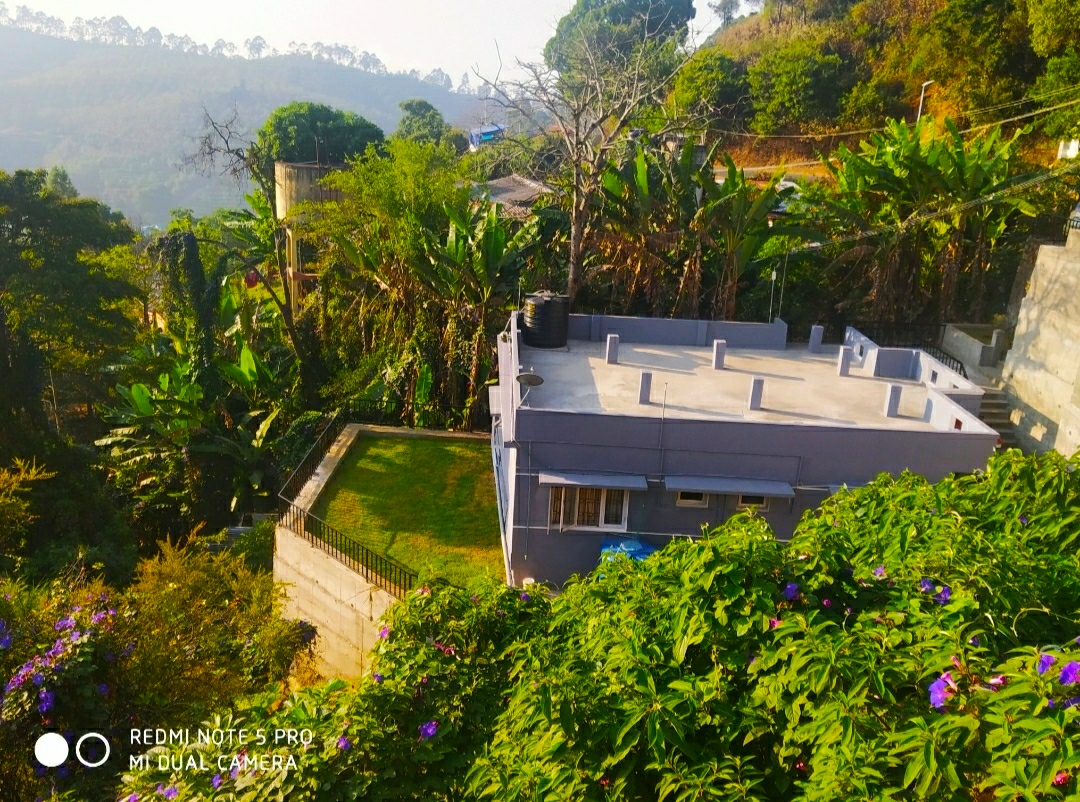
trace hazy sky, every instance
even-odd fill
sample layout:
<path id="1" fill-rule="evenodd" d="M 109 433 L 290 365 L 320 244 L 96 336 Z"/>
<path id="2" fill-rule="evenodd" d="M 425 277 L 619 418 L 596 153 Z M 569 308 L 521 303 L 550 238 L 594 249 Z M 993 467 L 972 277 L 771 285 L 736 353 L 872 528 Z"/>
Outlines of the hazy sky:
<path id="1" fill-rule="evenodd" d="M 374 53 L 392 70 L 417 69 L 424 73 L 438 66 L 448 73 L 456 85 L 467 70 L 475 87 L 474 67 L 484 75 L 493 77 L 501 56 L 508 65 L 515 59 L 537 60 L 558 19 L 573 5 L 573 0 L 350 0 L 232 0 L 213 2 L 206 0 L 160 3 L 143 0 L 25 0 L 21 3 L 8 0 L 10 14 L 18 3 L 60 18 L 69 24 L 76 18 L 123 16 L 133 27 L 156 27 L 164 34 L 188 35 L 194 40 L 211 46 L 219 37 L 242 47 L 244 40 L 261 34 L 271 46 L 284 51 L 291 42 L 342 44 Z M 695 28 L 712 29 L 708 22 L 714 16 L 703 0 L 698 0 Z"/>

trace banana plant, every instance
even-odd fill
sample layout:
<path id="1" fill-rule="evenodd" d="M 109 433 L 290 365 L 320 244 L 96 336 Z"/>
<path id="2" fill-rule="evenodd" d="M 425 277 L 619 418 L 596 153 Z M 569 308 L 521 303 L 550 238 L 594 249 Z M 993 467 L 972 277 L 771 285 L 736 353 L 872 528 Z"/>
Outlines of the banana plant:
<path id="1" fill-rule="evenodd" d="M 469 339 L 472 354 L 469 372 L 469 404 L 475 404 L 485 383 L 483 367 L 490 357 L 492 333 L 489 328 L 500 311 L 505 311 L 509 297 L 518 280 L 518 272 L 524 264 L 524 252 L 536 242 L 537 232 L 534 219 L 513 232 L 498 213 L 498 205 L 475 206 L 468 210 L 455 209 L 447 203 L 444 208 L 449 224 L 444 238 L 427 230 L 425 238 L 425 259 L 417 259 L 411 265 L 415 278 L 435 299 L 443 299 L 449 314 L 457 318 L 471 335 Z"/>

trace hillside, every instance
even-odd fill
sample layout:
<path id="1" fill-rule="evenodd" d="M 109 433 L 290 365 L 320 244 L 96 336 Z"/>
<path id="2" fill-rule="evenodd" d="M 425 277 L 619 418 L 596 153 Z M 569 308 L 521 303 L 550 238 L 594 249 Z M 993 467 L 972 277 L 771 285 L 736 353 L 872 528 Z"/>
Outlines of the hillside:
<path id="1" fill-rule="evenodd" d="M 682 104 L 704 103 L 716 127 L 767 135 L 819 134 L 881 126 L 887 117 L 915 118 L 924 87 L 924 112 L 942 120 L 946 115 L 965 128 L 1014 118 L 1064 103 L 1080 103 L 1080 37 L 1074 0 L 764 0 L 758 13 L 733 20 L 716 32 L 697 54 L 677 83 L 676 95 Z M 1080 104 L 1028 117 L 1050 139 L 1077 135 Z"/>
<path id="2" fill-rule="evenodd" d="M 193 139 L 201 132 L 204 109 L 216 118 L 230 115 L 234 106 L 246 128 L 257 129 L 274 108 L 294 100 L 309 100 L 356 112 L 390 132 L 396 127 L 400 100 L 417 97 L 429 100 L 450 122 L 465 126 L 477 120 L 476 97 L 456 94 L 404 74 L 373 74 L 296 54 L 252 60 L 211 56 L 145 47 L 128 47 L 57 39 L 8 27 L 0 29 L 0 170 L 64 165 L 80 193 L 97 197 L 143 225 L 165 223 L 172 208 L 187 207 L 199 214 L 239 202 L 241 192 L 229 180 L 200 176 L 180 168 L 182 158 L 193 150 Z"/>

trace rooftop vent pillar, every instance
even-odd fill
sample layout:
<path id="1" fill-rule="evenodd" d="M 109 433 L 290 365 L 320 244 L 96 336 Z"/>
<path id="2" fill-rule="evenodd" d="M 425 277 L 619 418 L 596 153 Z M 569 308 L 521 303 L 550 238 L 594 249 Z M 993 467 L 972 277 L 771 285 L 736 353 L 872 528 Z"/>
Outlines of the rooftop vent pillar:
<path id="1" fill-rule="evenodd" d="M 753 410 L 757 410 L 761 409 L 764 384 L 764 377 L 754 376 L 752 380 L 748 402 L 748 409 Z"/>
<path id="2" fill-rule="evenodd" d="M 898 384 L 889 383 L 887 386 L 884 410 L 885 417 L 893 418 L 897 417 L 901 398 L 902 386 Z"/>
<path id="3" fill-rule="evenodd" d="M 853 358 L 853 349 L 849 346 L 842 346 L 838 358 L 837 372 L 839 376 L 844 377 L 848 376 Z"/>
<path id="4" fill-rule="evenodd" d="M 722 339 L 717 339 L 713 341 L 712 367 L 716 370 L 723 370 L 725 366 L 726 346 L 726 340 Z"/>
<path id="5" fill-rule="evenodd" d="M 610 334 L 607 336 L 606 357 L 606 364 L 617 364 L 618 362 L 619 339 L 620 339 L 618 334 Z"/>
<path id="6" fill-rule="evenodd" d="M 820 325 L 813 325 L 811 329 L 808 347 L 808 351 L 811 353 L 820 353 L 822 349 L 822 343 L 824 332 L 824 327 Z"/>
<path id="7" fill-rule="evenodd" d="M 642 371 L 640 376 L 639 393 L 639 404 L 646 405 L 650 404 L 651 396 L 652 373 L 647 371 Z"/>

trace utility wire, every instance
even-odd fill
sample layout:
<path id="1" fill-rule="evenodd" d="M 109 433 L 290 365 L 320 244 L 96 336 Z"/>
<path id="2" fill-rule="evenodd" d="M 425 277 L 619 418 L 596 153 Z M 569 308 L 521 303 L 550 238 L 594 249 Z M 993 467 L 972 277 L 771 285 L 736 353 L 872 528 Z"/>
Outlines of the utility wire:
<path id="1" fill-rule="evenodd" d="M 788 135 L 778 134 L 766 135 L 723 129 L 712 129 L 718 133 L 731 136 L 755 139 L 818 140 L 886 131 L 888 127 L 877 127 L 828 133 Z M 1073 91 L 1080 90 L 1080 84 L 1053 91 L 985 108 L 961 111 L 957 117 L 968 117 L 1023 104 Z M 992 125 L 1011 120 L 1003 120 L 990 124 Z M 1052 110 L 1044 109 L 1033 113 Z M 1054 109 L 1062 107 L 1057 105 Z"/>
<path id="2" fill-rule="evenodd" d="M 888 233 L 898 233 L 921 223 L 987 204 L 999 198 L 1020 193 L 1033 187 L 1080 171 L 1080 161 L 1068 163 L 1062 167 L 1038 175 L 1028 180 L 956 205 L 915 216 L 894 225 L 884 226 L 850 235 L 829 240 L 825 242 L 812 244 L 789 251 L 789 255 L 821 250 L 827 247 L 857 242 Z"/>
<path id="3" fill-rule="evenodd" d="M 987 129 L 997 126 L 1026 119 L 1045 113 L 1058 110 L 1080 104 L 1080 97 L 1060 104 L 1035 110 L 1021 115 L 969 128 L 958 132 L 964 134 Z M 814 166 L 821 164 L 822 160 L 806 161 L 781 164 L 741 167 L 743 171 L 752 170 L 756 171 L 786 169 L 795 167 Z M 825 160 L 836 161 L 836 156 L 827 156 Z"/>

